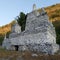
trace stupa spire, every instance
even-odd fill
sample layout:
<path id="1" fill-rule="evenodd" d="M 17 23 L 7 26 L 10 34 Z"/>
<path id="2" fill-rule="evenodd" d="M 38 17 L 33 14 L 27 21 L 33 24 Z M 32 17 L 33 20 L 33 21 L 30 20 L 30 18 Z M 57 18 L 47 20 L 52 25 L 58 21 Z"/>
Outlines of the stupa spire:
<path id="1" fill-rule="evenodd" d="M 4 39 L 6 39 L 6 32 L 5 35 Z"/>
<path id="2" fill-rule="evenodd" d="M 33 11 L 36 10 L 36 4 L 33 4 Z"/>

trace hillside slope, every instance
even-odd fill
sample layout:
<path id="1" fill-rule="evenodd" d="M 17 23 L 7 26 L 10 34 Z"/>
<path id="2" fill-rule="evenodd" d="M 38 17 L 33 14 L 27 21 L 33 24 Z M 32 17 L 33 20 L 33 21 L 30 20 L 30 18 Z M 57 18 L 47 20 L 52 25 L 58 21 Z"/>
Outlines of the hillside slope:
<path id="1" fill-rule="evenodd" d="M 49 7 L 45 8 L 49 17 L 50 21 L 55 22 L 53 21 L 59 20 L 60 22 L 60 4 L 55 4 L 57 5 L 53 5 Z"/>
<path id="2" fill-rule="evenodd" d="M 6 33 L 11 31 L 11 26 L 15 23 L 14 19 L 12 22 L 4 26 L 0 27 L 0 35 L 5 35 Z"/>
<path id="3" fill-rule="evenodd" d="M 57 5 L 53 5 L 51 6 L 45 7 L 45 9 L 49 17 L 49 20 L 53 23 L 56 28 L 57 36 L 58 34 L 60 38 L 60 4 L 55 4 Z M 8 32 L 12 30 L 11 29 L 12 23 L 13 25 L 15 21 L 12 21 L 11 23 L 4 26 L 0 27 L 0 35 L 6 35 L 4 34 Z M 40 11 L 40 9 L 37 10 Z"/>

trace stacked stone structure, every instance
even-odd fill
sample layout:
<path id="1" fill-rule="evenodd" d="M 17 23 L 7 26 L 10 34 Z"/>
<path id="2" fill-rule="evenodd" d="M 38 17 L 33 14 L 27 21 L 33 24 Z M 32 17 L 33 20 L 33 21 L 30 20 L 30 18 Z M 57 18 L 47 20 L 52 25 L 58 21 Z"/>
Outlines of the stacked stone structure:
<path id="1" fill-rule="evenodd" d="M 41 12 L 39 12 L 36 10 L 33 11 L 27 14 L 26 24 L 25 31 L 21 32 L 21 27 L 17 24 L 19 23 L 17 23 L 12 26 L 12 30 L 10 31 L 12 31 L 10 35 L 9 34 L 9 38 L 5 38 L 3 42 L 2 46 L 8 50 L 13 50 L 26 51 L 24 50 L 29 51 L 27 50 L 34 52 L 40 52 L 48 54 L 54 54 L 56 52 L 58 52 L 56 51 L 60 48 L 59 47 L 56 43 L 56 35 L 55 28 L 51 22 L 49 21 L 49 17 L 48 17 L 46 12 L 45 11 L 43 7 L 41 10 Z"/>

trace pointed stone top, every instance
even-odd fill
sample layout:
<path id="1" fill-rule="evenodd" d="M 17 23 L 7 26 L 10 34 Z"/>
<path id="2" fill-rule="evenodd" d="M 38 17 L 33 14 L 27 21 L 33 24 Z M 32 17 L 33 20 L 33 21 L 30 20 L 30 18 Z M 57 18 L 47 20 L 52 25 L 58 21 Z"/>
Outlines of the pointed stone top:
<path id="1" fill-rule="evenodd" d="M 43 12 L 46 12 L 44 8 L 41 8 Z"/>
<path id="2" fill-rule="evenodd" d="M 36 10 L 36 4 L 33 4 L 33 11 Z"/>
<path id="3" fill-rule="evenodd" d="M 6 32 L 5 35 L 4 39 L 6 39 Z"/>
<path id="4" fill-rule="evenodd" d="M 16 19 L 15 22 L 16 23 L 18 23 Z"/>

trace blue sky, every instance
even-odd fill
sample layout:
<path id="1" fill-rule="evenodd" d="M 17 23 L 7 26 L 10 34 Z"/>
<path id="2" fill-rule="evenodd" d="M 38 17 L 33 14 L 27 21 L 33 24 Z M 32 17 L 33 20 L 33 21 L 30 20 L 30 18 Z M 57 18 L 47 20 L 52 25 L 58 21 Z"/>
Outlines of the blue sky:
<path id="1" fill-rule="evenodd" d="M 14 20 L 16 17 L 17 16 L 18 16 L 20 12 L 28 13 L 28 12 L 32 11 L 32 7 L 34 3 L 36 4 L 37 8 L 45 7 L 58 3 L 60 3 L 60 0 L 0 0 L 0 26 L 7 24 Z"/>

